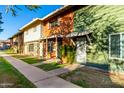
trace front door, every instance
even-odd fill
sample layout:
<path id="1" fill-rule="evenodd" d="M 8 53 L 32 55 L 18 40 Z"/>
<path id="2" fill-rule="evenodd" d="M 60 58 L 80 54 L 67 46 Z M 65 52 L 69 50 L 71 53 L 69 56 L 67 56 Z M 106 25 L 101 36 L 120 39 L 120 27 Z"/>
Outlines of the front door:
<path id="1" fill-rule="evenodd" d="M 77 38 L 76 45 L 77 45 L 76 52 L 76 61 L 79 63 L 86 63 L 86 38 L 84 37 L 80 37 L 82 38 Z"/>
<path id="2" fill-rule="evenodd" d="M 59 41 L 58 39 L 58 43 L 57 54 L 57 58 L 61 59 L 62 56 L 61 53 L 62 42 L 61 38 Z"/>

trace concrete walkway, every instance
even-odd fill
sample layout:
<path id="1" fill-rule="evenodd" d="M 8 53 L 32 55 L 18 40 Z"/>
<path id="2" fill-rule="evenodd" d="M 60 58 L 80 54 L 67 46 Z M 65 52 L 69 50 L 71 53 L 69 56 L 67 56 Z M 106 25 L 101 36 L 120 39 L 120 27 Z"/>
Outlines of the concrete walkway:
<path id="1" fill-rule="evenodd" d="M 51 59 L 37 63 L 32 64 L 30 65 L 37 66 L 44 64 L 48 64 L 53 62 L 60 61 L 60 59 Z"/>
<path id="2" fill-rule="evenodd" d="M 20 72 L 29 80 L 35 85 L 37 86 L 35 87 L 44 88 L 80 88 L 80 87 L 67 81 L 56 76 L 54 75 L 56 74 L 51 74 L 40 69 L 24 62 L 18 59 L 12 57 L 6 54 L 2 54 L 1 52 L 0 56 L 1 56 L 7 60 L 8 62 Z"/>
<path id="3" fill-rule="evenodd" d="M 72 71 L 78 68 L 83 67 L 78 64 L 72 64 L 74 65 L 70 65 L 63 67 L 65 68 L 60 68 L 49 71 L 48 72 L 48 73 L 53 75 L 54 76 L 58 75 Z"/>

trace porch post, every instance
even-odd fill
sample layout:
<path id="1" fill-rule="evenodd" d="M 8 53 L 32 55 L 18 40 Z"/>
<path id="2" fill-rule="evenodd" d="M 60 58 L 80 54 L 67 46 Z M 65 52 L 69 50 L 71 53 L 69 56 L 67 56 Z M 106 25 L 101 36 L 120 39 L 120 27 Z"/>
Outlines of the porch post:
<path id="1" fill-rule="evenodd" d="M 46 53 L 45 58 L 47 58 L 47 53 L 48 55 L 47 51 L 48 53 L 48 41 L 46 37 L 46 51 L 45 55 Z"/>
<path id="2" fill-rule="evenodd" d="M 37 54 L 39 60 L 40 58 L 40 38 L 37 45 Z"/>
<path id="3" fill-rule="evenodd" d="M 58 58 L 58 39 L 56 34 L 56 58 Z"/>

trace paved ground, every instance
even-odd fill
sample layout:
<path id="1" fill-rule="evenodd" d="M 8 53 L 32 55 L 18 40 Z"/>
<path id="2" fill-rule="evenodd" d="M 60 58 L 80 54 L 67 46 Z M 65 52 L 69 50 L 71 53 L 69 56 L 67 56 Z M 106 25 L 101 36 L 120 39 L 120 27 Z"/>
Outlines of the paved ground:
<path id="1" fill-rule="evenodd" d="M 33 66 L 38 66 L 46 63 L 43 62 L 39 62 L 39 63 L 30 64 Z"/>
<path id="2" fill-rule="evenodd" d="M 44 64 L 48 64 L 53 62 L 60 61 L 59 59 L 48 59 L 47 61 L 43 61 L 38 63 L 31 64 L 34 66 L 38 66 Z"/>
<path id="3" fill-rule="evenodd" d="M 19 71 L 29 80 L 35 85 L 40 88 L 79 88 L 79 86 L 73 84 L 60 78 L 56 76 L 54 75 L 56 74 L 51 74 L 40 69 L 24 62 L 15 58 L 12 57 L 6 54 L 0 54 L 0 56 L 4 57 L 8 62 L 12 65 Z"/>
<path id="4" fill-rule="evenodd" d="M 72 64 L 74 65 L 70 65 L 63 67 L 65 68 L 60 68 L 49 71 L 47 72 L 53 75 L 58 75 L 72 71 L 83 66 L 84 65 L 80 66 L 79 64 Z"/>
<path id="5" fill-rule="evenodd" d="M 48 71 L 48 73 L 53 75 L 54 76 L 55 76 L 65 73 L 72 71 L 85 65 L 74 64 L 73 65 L 69 65 L 64 67 L 65 68 L 60 68 Z M 46 62 L 41 62 L 33 64 L 31 65 L 35 66 L 38 66 L 44 64 L 49 64 L 51 62 L 48 62 L 44 61 Z"/>

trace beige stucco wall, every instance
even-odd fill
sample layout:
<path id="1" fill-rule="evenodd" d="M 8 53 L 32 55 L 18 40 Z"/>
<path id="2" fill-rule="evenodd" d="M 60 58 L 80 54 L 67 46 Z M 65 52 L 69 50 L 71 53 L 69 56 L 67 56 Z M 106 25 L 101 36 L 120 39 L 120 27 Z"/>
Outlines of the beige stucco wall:
<path id="1" fill-rule="evenodd" d="M 24 50 L 25 48 L 24 53 L 25 54 L 27 55 L 38 56 L 38 52 L 39 50 L 40 56 L 43 56 L 43 43 L 38 44 L 40 43 L 38 42 L 32 42 L 28 43 L 25 43 Z M 34 44 L 34 51 L 33 52 L 29 52 L 29 44 Z M 38 49 L 38 48 L 39 48 L 40 49 Z"/>
<path id="2" fill-rule="evenodd" d="M 32 27 L 28 29 L 24 32 L 24 42 L 26 42 L 38 40 L 41 38 L 41 33 L 42 27 L 40 23 L 39 25 L 38 25 L 34 27 Z"/>

